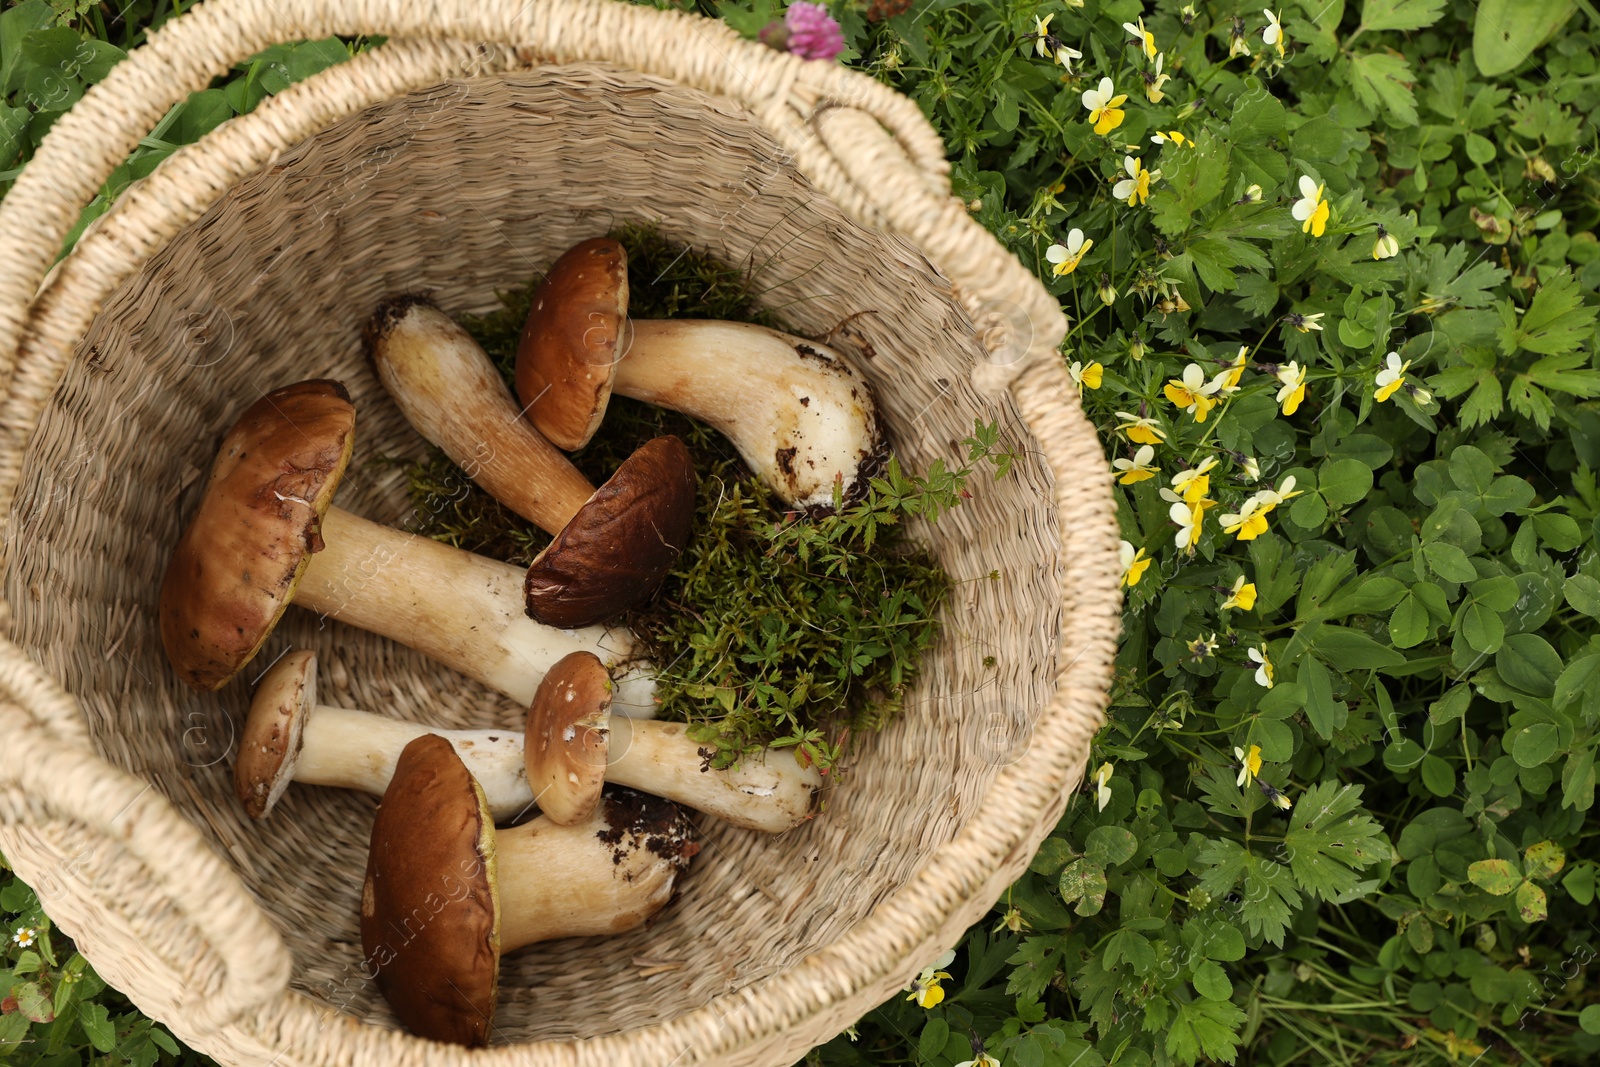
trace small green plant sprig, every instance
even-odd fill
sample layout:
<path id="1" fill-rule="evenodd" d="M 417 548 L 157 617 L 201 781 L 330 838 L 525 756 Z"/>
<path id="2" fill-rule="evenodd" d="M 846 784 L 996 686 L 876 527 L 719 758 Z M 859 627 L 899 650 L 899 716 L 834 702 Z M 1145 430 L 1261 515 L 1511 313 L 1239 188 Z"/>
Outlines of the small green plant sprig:
<path id="1" fill-rule="evenodd" d="M 938 459 L 923 476 L 906 472 L 893 457 L 863 499 L 815 521 L 788 512 L 749 472 L 720 435 L 687 417 L 616 398 L 603 429 L 573 460 L 597 485 L 643 440 L 675 432 L 687 442 L 701 478 L 694 537 L 657 597 L 626 619 L 657 668 L 661 717 L 691 723 L 691 736 L 706 745 L 713 766 L 728 766 L 759 746 L 794 747 L 825 770 L 836 766 L 852 733 L 879 728 L 899 712 L 922 656 L 938 635 L 937 613 L 950 581 L 930 554 L 906 535 L 906 518 L 933 520 L 960 502 L 978 463 L 1004 476 L 1014 458 L 1001 445 L 997 426 L 975 425 L 966 465 L 952 469 Z M 750 274 L 670 243 L 651 230 L 634 227 L 617 233 L 629 252 L 632 314 L 651 317 L 683 316 L 771 322 L 753 300 Z M 461 471 L 437 453 L 409 467 L 418 532 L 486 555 L 518 562 L 530 560 L 550 539 L 472 485 Z M 533 287 L 501 294 L 502 308 L 465 322 L 508 377 Z"/>

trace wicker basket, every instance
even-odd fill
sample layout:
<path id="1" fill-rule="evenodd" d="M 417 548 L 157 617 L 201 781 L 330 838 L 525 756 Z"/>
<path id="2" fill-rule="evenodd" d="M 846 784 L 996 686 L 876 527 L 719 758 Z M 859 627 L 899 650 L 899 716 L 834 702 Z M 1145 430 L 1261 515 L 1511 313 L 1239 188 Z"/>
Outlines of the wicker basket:
<path id="1" fill-rule="evenodd" d="M 155 35 L 59 121 L 0 209 L 0 486 L 8 640 L 0 640 L 0 848 L 103 975 L 186 1041 L 229 1065 L 488 1063 L 785 1065 L 899 989 L 995 901 L 1060 815 L 1104 710 L 1118 621 L 1116 537 L 1106 464 L 1056 356 L 1064 321 L 1047 292 L 950 197 L 942 146 L 913 104 L 865 77 L 749 44 L 718 23 L 602 0 L 210 0 Z M 425 287 L 452 313 L 490 308 L 497 288 L 524 281 L 570 244 L 628 221 L 651 221 L 668 237 L 754 268 L 793 331 L 833 338 L 872 378 L 902 457 L 916 469 L 957 452 L 974 419 L 1001 420 L 1024 455 L 1015 472 L 924 531 L 948 569 L 961 583 L 908 714 L 859 746 L 822 819 L 777 839 L 715 827 L 679 898 L 652 928 L 618 940 L 558 942 L 506 959 L 491 1049 L 474 1053 L 423 1043 L 399 1031 L 360 967 L 357 901 L 373 799 L 298 786 L 266 823 L 250 824 L 230 793 L 230 749 L 249 687 L 198 696 L 165 669 L 153 609 L 159 578 L 220 431 L 264 390 L 308 375 L 343 378 L 361 411 L 356 458 L 338 503 L 380 521 L 406 519 L 403 478 L 375 457 L 417 455 L 423 447 L 362 363 L 357 327 L 382 296 Z M 388 34 L 390 42 L 294 87 L 173 156 L 131 191 L 45 276 L 83 203 L 172 104 L 267 44 L 333 34 Z M 261 661 L 291 643 L 317 648 L 335 701 L 448 726 L 513 724 L 521 710 L 397 646 L 292 610 Z"/>

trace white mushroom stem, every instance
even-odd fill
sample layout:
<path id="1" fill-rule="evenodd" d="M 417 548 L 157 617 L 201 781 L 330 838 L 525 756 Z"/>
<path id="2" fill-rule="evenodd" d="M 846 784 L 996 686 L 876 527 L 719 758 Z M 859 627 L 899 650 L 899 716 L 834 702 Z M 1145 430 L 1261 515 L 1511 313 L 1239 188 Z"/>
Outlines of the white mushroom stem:
<path id="1" fill-rule="evenodd" d="M 577 630 L 561 630 L 534 622 L 524 612 L 524 570 L 329 508 L 320 528 L 327 547 L 311 556 L 292 601 L 301 607 L 399 641 L 527 706 L 532 701 L 540 678 L 558 661 L 574 651 L 589 650 L 609 665 L 629 659 L 635 642 L 629 631 L 595 626 Z M 656 713 L 653 672 L 637 667 L 617 677 L 613 708 L 624 715 L 650 717 Z"/>
<path id="2" fill-rule="evenodd" d="M 734 768 L 710 769 L 710 750 L 688 737 L 686 724 L 654 721 L 640 721 L 618 716 L 612 718 L 606 780 L 669 799 L 744 828 L 779 834 L 803 822 L 811 815 L 814 795 L 823 783 L 816 767 L 801 767 L 792 748 L 768 749 L 758 757 L 746 757 Z"/>
<path id="3" fill-rule="evenodd" d="M 520 730 L 461 730 L 431 729 L 417 723 L 393 719 L 367 712 L 318 704 L 307 713 L 299 751 L 292 767 L 292 779 L 303 784 L 350 789 L 382 796 L 393 777 L 401 751 L 415 738 L 434 732 L 448 740 L 484 790 L 496 822 L 506 822 L 525 814 L 534 806 L 527 782 Z"/>
<path id="4" fill-rule="evenodd" d="M 822 784 L 816 768 L 801 768 L 790 749 L 770 750 L 761 759 L 747 758 L 735 769 L 712 770 L 683 724 L 614 717 L 605 779 L 711 814 L 740 827 L 778 833 L 798 825 L 810 814 L 813 793 Z M 481 786 L 496 822 L 509 821 L 527 813 L 536 803 L 525 772 L 522 731 L 437 729 L 356 710 L 317 705 L 305 718 L 299 751 L 291 769 L 292 779 L 305 784 L 358 790 L 381 796 L 389 784 L 402 749 L 415 738 L 432 732 L 448 740 Z"/>
<path id="5" fill-rule="evenodd" d="M 607 807 L 603 802 L 589 820 L 565 828 L 543 818 L 496 834 L 497 879 L 501 903 L 500 924 L 501 953 L 507 953 L 533 943 L 567 937 L 613 935 L 637 928 L 664 906 L 671 897 L 679 866 L 645 847 L 614 851 L 597 837 L 610 828 L 604 816 Z"/>
<path id="6" fill-rule="evenodd" d="M 381 380 L 410 423 L 497 500 L 551 534 L 558 534 L 591 497 L 595 490 L 569 460 L 530 425 L 492 362 L 466 330 L 432 305 L 412 302 L 378 314 L 380 319 L 392 319 L 372 343 L 374 366 Z"/>
<path id="7" fill-rule="evenodd" d="M 701 419 L 725 434 L 755 474 L 796 507 L 829 506 L 836 474 L 842 474 L 848 494 L 863 463 L 876 458 L 884 447 L 874 404 L 866 385 L 834 349 L 757 325 L 707 320 L 630 320 L 631 335 L 617 364 L 612 388 L 615 392 Z"/>

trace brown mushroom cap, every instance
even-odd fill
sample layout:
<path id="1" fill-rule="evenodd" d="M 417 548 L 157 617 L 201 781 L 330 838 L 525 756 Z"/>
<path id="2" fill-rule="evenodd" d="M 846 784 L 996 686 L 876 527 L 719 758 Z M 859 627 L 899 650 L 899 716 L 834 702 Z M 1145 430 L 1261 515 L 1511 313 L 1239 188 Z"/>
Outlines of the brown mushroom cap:
<path id="1" fill-rule="evenodd" d="M 272 809 L 294 777 L 305 722 L 316 706 L 316 653 L 310 650 L 293 650 L 282 657 L 262 679 L 250 707 L 234 768 L 236 795 L 252 818 L 261 819 Z"/>
<path id="2" fill-rule="evenodd" d="M 309 380 L 269 392 L 247 410 L 224 436 L 200 506 L 175 548 L 164 577 L 158 602 L 164 648 L 177 674 L 192 687 L 205 691 L 219 689 L 255 655 L 288 605 L 311 554 L 323 549 L 320 526 L 353 449 L 355 410 L 344 387 L 334 380 Z"/>
<path id="3" fill-rule="evenodd" d="M 535 296 L 520 339 L 516 367 L 517 393 L 529 420 L 554 446 L 571 452 L 587 443 L 598 429 L 610 398 L 617 362 L 624 352 L 629 292 L 626 251 L 620 243 L 607 237 L 584 241 L 568 250 L 552 265 Z"/>
<path id="4" fill-rule="evenodd" d="M 375 819 L 361 905 L 360 925 L 366 965 L 376 971 L 377 984 L 399 1020 L 417 1036 L 470 1046 L 485 1046 L 496 1003 L 500 949 L 500 916 L 496 886 L 495 829 L 482 791 L 446 738 L 425 734 L 405 746 Z"/>
<path id="5" fill-rule="evenodd" d="M 633 453 L 567 524 L 528 569 L 525 586 L 526 613 L 540 623 L 561 628 L 579 628 L 606 621 L 654 594 L 689 540 L 694 515 L 697 481 L 688 449 L 678 437 L 670 436 L 652 439 Z"/>
<path id="6" fill-rule="evenodd" d="M 542 679 L 527 717 L 524 752 L 528 783 L 543 815 L 559 825 L 573 825 L 588 817 L 598 805 L 606 775 L 613 685 L 603 663 L 590 652 L 576 652 L 561 659 Z"/>

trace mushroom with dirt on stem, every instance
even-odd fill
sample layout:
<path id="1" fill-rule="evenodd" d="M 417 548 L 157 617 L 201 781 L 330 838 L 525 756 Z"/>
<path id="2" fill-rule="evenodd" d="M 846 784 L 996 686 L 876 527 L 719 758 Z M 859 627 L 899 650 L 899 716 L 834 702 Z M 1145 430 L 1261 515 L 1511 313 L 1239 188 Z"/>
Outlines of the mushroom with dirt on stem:
<path id="1" fill-rule="evenodd" d="M 317 658 L 312 650 L 292 650 L 265 674 L 251 704 L 234 769 L 236 794 L 252 818 L 265 818 L 291 781 L 383 794 L 392 780 L 401 751 L 417 737 L 432 733 L 449 741 L 482 788 L 493 820 L 506 823 L 528 812 L 536 804 L 551 821 L 567 826 L 588 819 L 600 800 L 602 783 L 626 786 L 680 803 L 744 828 L 779 834 L 809 819 L 821 777 L 815 766 L 802 767 L 789 748 L 747 757 L 733 768 L 713 769 L 684 724 L 611 717 L 611 684 L 603 664 L 589 652 L 572 653 L 556 664 L 541 681 L 523 731 L 496 729 L 444 729 L 318 703 Z"/>
<path id="2" fill-rule="evenodd" d="M 706 320 L 629 320 L 627 252 L 615 239 L 595 238 L 576 245 L 555 261 L 534 296 L 518 346 L 516 390 L 529 419 L 556 447 L 569 450 L 583 446 L 597 430 L 613 391 L 701 419 L 724 434 L 756 475 L 793 509 L 820 514 L 833 508 L 836 485 L 846 503 L 860 498 L 887 459 L 888 447 L 869 387 L 839 353 L 819 343 L 753 324 Z"/>
<path id="3" fill-rule="evenodd" d="M 578 627 L 604 622 L 655 594 L 688 541 L 695 509 L 696 480 L 691 459 L 682 441 L 672 435 L 649 441 L 637 451 L 596 491 L 570 461 L 527 422 L 492 361 L 466 330 L 422 296 L 408 295 L 385 301 L 368 321 L 362 334 L 378 377 L 412 425 L 501 503 L 555 537 L 529 567 L 526 589 L 528 615 L 551 626 Z"/>
<path id="4" fill-rule="evenodd" d="M 158 610 L 163 645 L 173 668 L 186 683 L 201 691 L 219 690 L 257 654 L 290 603 L 396 640 L 523 703 L 531 702 L 542 674 L 571 651 L 590 650 L 625 665 L 634 657 L 635 639 L 626 629 L 560 629 L 533 622 L 524 611 L 525 571 L 354 516 L 330 504 L 353 451 L 355 410 L 342 384 L 328 380 L 309 380 L 272 391 L 248 408 L 224 436 L 201 502 L 173 552 L 160 588 Z M 618 680 L 617 707 L 646 717 L 655 713 L 653 676 L 641 669 L 628 669 Z"/>
<path id="5" fill-rule="evenodd" d="M 483 792 L 449 742 L 434 734 L 412 740 L 401 752 L 375 818 L 360 905 L 360 927 L 365 961 L 398 1019 L 418 1037 L 470 1046 L 485 1045 L 495 1011 L 500 956 L 536 942 L 567 937 L 616 935 L 640 928 L 671 899 L 678 877 L 699 850 L 692 825 L 670 804 L 629 790 L 614 789 L 586 823 L 564 827 L 542 818 L 509 830 L 496 831 Z"/>

